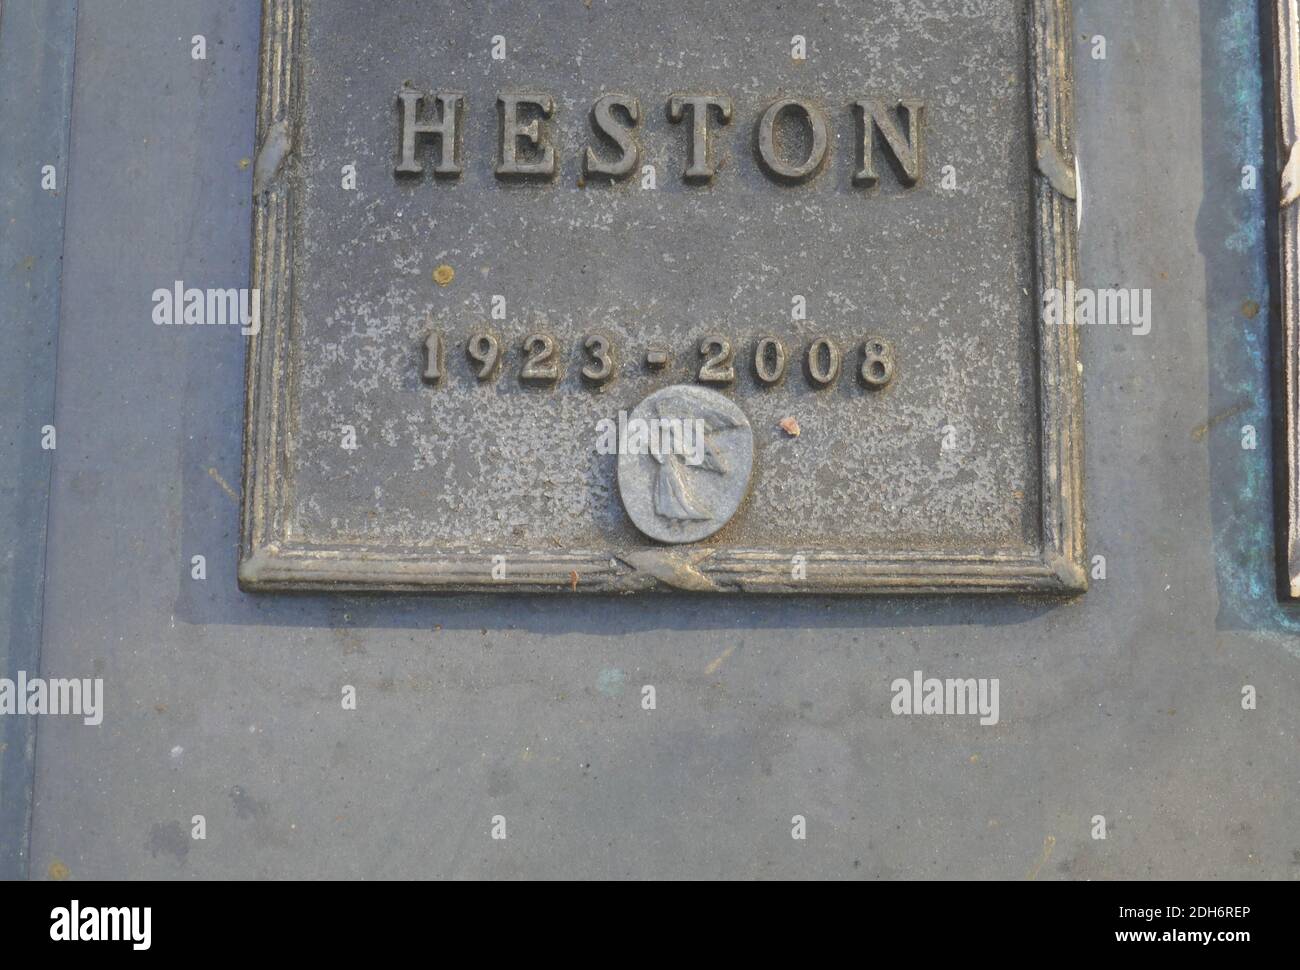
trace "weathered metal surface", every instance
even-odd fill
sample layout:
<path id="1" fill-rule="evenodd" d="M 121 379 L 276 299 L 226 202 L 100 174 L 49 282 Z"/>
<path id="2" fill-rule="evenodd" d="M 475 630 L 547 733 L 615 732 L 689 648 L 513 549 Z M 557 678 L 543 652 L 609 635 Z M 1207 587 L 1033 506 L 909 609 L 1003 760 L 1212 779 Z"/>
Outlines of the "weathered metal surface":
<path id="1" fill-rule="evenodd" d="M 1075 280 L 1075 237 L 1069 3 L 1064 0 L 980 0 L 939 16 L 908 5 L 848 4 L 822 11 L 813 48 L 798 50 L 804 15 L 751 5 L 719 7 L 678 0 L 656 6 L 650 32 L 642 9 L 564 4 L 545 9 L 396 2 L 365 12 L 341 0 L 269 0 L 265 2 L 254 263 L 263 319 L 249 350 L 241 583 L 248 589 L 327 588 L 629 591 L 656 587 L 773 592 L 1077 591 L 1085 588 L 1077 328 L 1046 323 L 1041 294 Z M 754 428 L 754 471 L 743 501 L 724 522 L 691 536 L 663 517 L 639 523 L 619 499 L 617 456 L 600 453 L 598 430 L 662 387 L 699 382 L 730 399 Z"/>
<path id="2" fill-rule="evenodd" d="M 1295 0 L 1275 0 L 1275 21 L 1277 93 L 1276 108 L 1280 177 L 1278 188 L 1279 209 L 1279 249 L 1280 317 L 1283 385 L 1280 397 L 1284 441 L 1276 456 L 1284 466 L 1279 479 L 1282 485 L 1278 500 L 1283 507 L 1281 547 L 1285 574 L 1284 592 L 1292 598 L 1300 598 L 1300 208 L 1296 204 L 1300 197 L 1300 7 Z"/>

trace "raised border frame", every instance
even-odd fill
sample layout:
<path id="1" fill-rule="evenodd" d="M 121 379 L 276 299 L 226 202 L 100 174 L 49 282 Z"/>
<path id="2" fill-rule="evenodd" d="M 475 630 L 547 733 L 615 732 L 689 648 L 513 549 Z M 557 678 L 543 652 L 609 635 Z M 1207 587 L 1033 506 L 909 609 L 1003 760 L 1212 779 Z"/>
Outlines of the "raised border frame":
<path id="1" fill-rule="evenodd" d="M 1275 18 L 1279 192 L 1278 230 L 1281 325 L 1282 383 L 1280 399 L 1283 408 L 1282 425 L 1285 454 L 1281 478 L 1282 496 L 1284 595 L 1300 600 L 1300 205 L 1296 205 L 1300 194 L 1300 61 L 1300 0 L 1275 0 Z"/>
<path id="2" fill-rule="evenodd" d="M 877 554 L 712 546 L 563 551 L 488 547 L 472 552 L 433 552 L 423 547 L 303 544 L 289 534 L 287 514 L 294 438 L 290 336 L 292 326 L 294 201 L 292 167 L 301 92 L 297 61 L 306 0 L 264 0 L 252 256 L 253 284 L 261 293 L 261 332 L 251 337 L 247 356 L 240 586 L 248 590 L 429 591 L 464 592 L 543 591 L 625 592 L 656 587 L 708 592 L 809 593 L 1078 593 L 1088 588 L 1084 546 L 1082 402 L 1078 327 L 1050 324 L 1040 311 L 1038 334 L 1042 546 L 1029 556 L 928 553 Z M 1042 294 L 1075 280 L 1077 263 L 1071 0 L 1028 0 L 1030 124 L 1037 157 L 1025 159 L 1035 172 L 1036 293 Z M 790 562 L 797 554 L 805 557 L 805 578 L 793 582 Z M 504 579 L 493 579 L 494 556 L 507 561 Z"/>

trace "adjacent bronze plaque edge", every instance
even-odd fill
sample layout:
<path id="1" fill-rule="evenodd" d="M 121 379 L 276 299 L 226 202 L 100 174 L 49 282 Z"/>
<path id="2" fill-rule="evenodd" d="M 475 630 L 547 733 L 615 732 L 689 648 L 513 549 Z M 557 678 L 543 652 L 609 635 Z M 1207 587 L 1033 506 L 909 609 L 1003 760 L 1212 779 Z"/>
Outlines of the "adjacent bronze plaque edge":
<path id="1" fill-rule="evenodd" d="M 261 293 L 262 327 L 250 340 L 247 359 L 240 585 L 247 590 L 461 591 L 553 591 L 624 592 L 652 588 L 769 593 L 947 593 L 1032 592 L 1068 594 L 1086 590 L 1082 474 L 1082 399 L 1077 326 L 1052 325 L 1039 312 L 1039 411 L 1041 419 L 1041 553 L 1036 555 L 877 554 L 801 549 L 747 549 L 710 545 L 561 551 L 502 547 L 446 553 L 435 549 L 306 544 L 290 535 L 286 514 L 295 431 L 288 397 L 293 381 L 289 336 L 292 325 L 293 155 L 301 94 L 297 56 L 303 21 L 303 0 L 264 0 L 252 260 L 254 285 Z M 1037 157 L 1025 160 L 1035 171 L 1037 294 L 1066 289 L 1077 268 L 1072 81 L 1072 17 L 1070 0 L 1029 0 L 1030 114 Z"/>
<path id="2" fill-rule="evenodd" d="M 1293 599 L 1300 598 L 1300 247 L 1300 208 L 1295 197 L 1298 186 L 1292 182 L 1300 172 L 1300 150 L 1296 147 L 1300 130 L 1300 7 L 1297 0 L 1276 0 L 1276 15 L 1278 155 L 1281 170 L 1279 236 L 1283 378 L 1285 464 L 1284 468 L 1286 593 Z"/>

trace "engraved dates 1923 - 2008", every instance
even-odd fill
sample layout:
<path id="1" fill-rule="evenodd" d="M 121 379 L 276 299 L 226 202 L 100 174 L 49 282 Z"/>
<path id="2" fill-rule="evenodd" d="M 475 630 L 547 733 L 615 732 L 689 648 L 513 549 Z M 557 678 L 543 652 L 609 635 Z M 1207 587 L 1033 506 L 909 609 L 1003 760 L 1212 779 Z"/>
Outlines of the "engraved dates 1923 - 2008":
<path id="1" fill-rule="evenodd" d="M 565 371 L 564 347 L 548 333 L 531 333 L 517 344 L 522 353 L 517 376 L 524 385 L 547 387 L 557 384 Z M 725 336 L 707 335 L 697 343 L 698 365 L 694 372 L 699 384 L 728 387 L 737 381 L 736 346 Z M 896 372 L 896 355 L 892 342 L 874 334 L 858 342 L 854 367 L 861 385 L 876 391 L 892 383 Z M 838 381 L 844 366 L 845 350 L 830 336 L 816 336 L 802 350 L 802 370 L 811 387 L 826 389 Z M 588 386 L 599 389 L 614 379 L 618 369 L 618 357 L 614 339 L 601 333 L 579 339 L 581 354 L 580 375 Z M 506 350 L 501 337 L 487 331 L 477 331 L 469 335 L 464 344 L 469 373 L 479 382 L 492 381 L 500 375 Z M 763 336 L 754 343 L 749 365 L 754 379 L 762 387 L 775 387 L 784 381 L 791 361 L 785 343 L 776 336 Z M 447 372 L 445 336 L 435 330 L 424 337 L 420 375 L 425 385 L 439 386 Z M 648 348 L 643 362 L 649 371 L 664 370 L 672 356 L 666 348 Z"/>

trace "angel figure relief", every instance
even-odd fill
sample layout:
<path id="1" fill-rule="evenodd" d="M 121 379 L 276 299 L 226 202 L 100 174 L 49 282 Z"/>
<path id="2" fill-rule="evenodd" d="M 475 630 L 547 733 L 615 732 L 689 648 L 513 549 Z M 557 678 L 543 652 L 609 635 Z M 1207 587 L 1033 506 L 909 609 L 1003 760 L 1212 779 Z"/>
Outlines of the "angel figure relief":
<path id="1" fill-rule="evenodd" d="M 704 507 L 702 500 L 691 486 L 691 477 L 700 474 L 727 475 L 729 470 L 726 461 L 711 437 L 716 433 L 740 427 L 741 423 L 719 410 L 669 399 L 656 403 L 656 411 L 663 434 L 652 441 L 651 453 L 659 466 L 653 493 L 655 513 L 661 517 L 676 521 L 709 521 L 715 517 L 714 510 Z M 676 417 L 674 413 L 683 411 L 693 415 L 689 418 Z"/>

